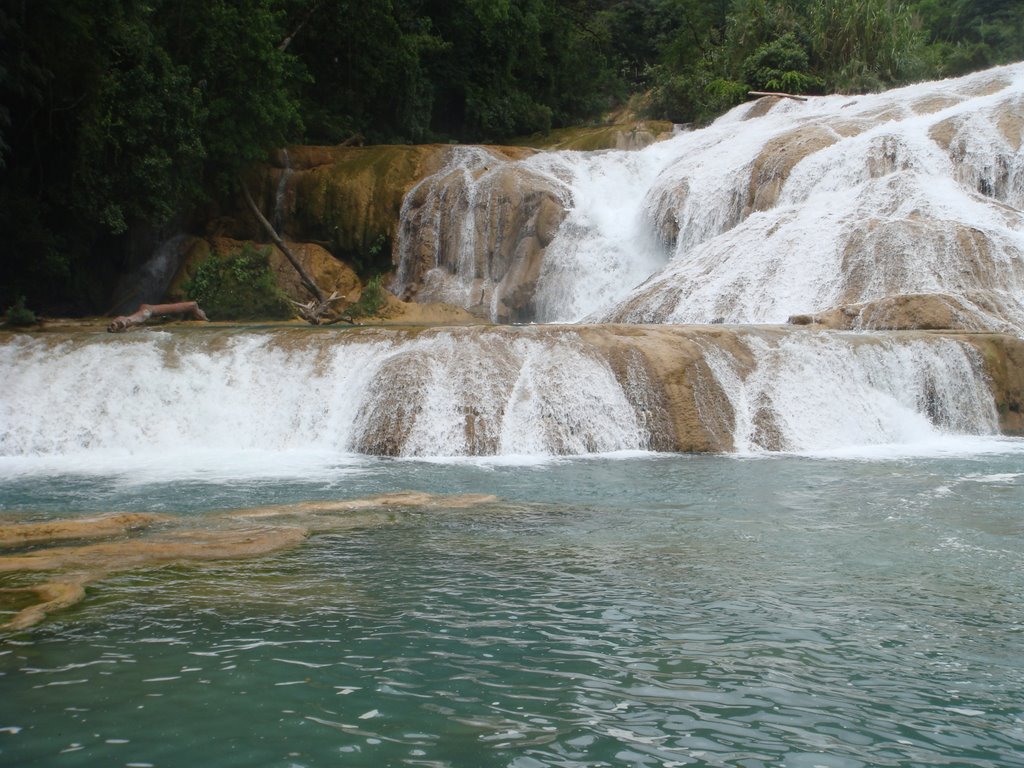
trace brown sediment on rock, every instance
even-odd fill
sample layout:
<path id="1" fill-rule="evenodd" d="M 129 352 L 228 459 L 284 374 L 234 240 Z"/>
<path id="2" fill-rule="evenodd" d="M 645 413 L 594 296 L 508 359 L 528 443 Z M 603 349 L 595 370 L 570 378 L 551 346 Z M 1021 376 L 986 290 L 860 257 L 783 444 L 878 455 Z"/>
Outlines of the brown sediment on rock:
<path id="1" fill-rule="evenodd" d="M 476 166 L 453 165 L 424 180 L 404 201 L 400 231 L 401 248 L 395 252 L 402 299 L 423 302 L 445 301 L 452 295 L 464 295 L 463 306 L 477 316 L 504 322 L 533 319 L 534 297 L 544 253 L 566 215 L 568 193 L 558 182 L 519 163 L 511 162 L 488 147 L 488 156 L 476 156 Z M 466 263 L 466 253 L 472 251 L 472 263 Z"/>
<path id="2" fill-rule="evenodd" d="M 729 355 L 743 370 L 753 366 L 751 353 L 734 329 L 703 326 L 648 326 L 609 325 L 605 326 L 580 326 L 575 328 L 587 342 L 603 349 L 606 355 L 623 354 L 623 348 L 639 352 L 644 362 L 644 370 L 655 393 L 642 405 L 652 418 L 670 426 L 651 449 L 678 452 L 723 452 L 733 449 L 734 414 L 728 399 L 715 378 L 707 361 L 709 351 Z M 628 390 L 629 380 L 620 381 Z"/>
<path id="3" fill-rule="evenodd" d="M 746 216 L 751 212 L 767 210 L 775 205 L 785 183 L 794 167 L 803 159 L 837 142 L 840 135 L 823 125 L 810 124 L 786 132 L 769 140 L 753 162 L 748 190 L 748 198 L 744 211 Z"/>
<path id="4" fill-rule="evenodd" d="M 121 513 L 85 518 L 28 523 L 18 522 L 0 525 L 0 548 L 9 548 L 42 544 L 50 544 L 64 541 L 93 539 L 127 535 L 147 528 L 155 524 L 170 519 L 165 516 L 147 513 Z"/>
<path id="5" fill-rule="evenodd" d="M 487 494 L 439 495 L 415 491 L 405 491 L 354 499 L 317 501 L 254 508 L 215 515 L 203 521 L 209 528 L 196 528 L 181 520 L 173 529 L 163 525 L 156 534 L 149 531 L 155 522 L 170 524 L 174 518 L 140 513 L 112 515 L 86 520 L 67 520 L 7 525 L 0 530 L 16 529 L 7 539 L 19 545 L 25 543 L 53 545 L 29 551 L 0 556 L 0 574 L 23 574 L 51 572 L 61 575 L 44 583 L 0 589 L 0 597 L 14 604 L 15 616 L 0 625 L 0 631 L 19 631 L 37 624 L 53 612 L 78 603 L 85 597 L 85 586 L 118 572 L 176 564 L 193 564 L 259 558 L 296 547 L 315 532 L 347 530 L 387 523 L 396 510 L 467 509 L 497 501 L 495 496 Z M 74 545 L 66 542 L 103 537 L 110 540 Z M 132 529 L 141 533 L 129 539 L 119 537 Z M 34 597 L 35 601 L 25 606 L 25 600 Z"/>
<path id="6" fill-rule="evenodd" d="M 783 98 L 779 96 L 763 96 L 755 101 L 744 115 L 743 120 L 755 119 L 766 115 L 771 111 L 773 107 L 783 101 Z"/>
<path id="7" fill-rule="evenodd" d="M 497 496 L 488 494 L 439 495 L 416 491 L 402 491 L 353 499 L 313 501 L 282 505 L 273 505 L 240 510 L 229 513 L 231 518 L 258 519 L 278 517 L 298 517 L 402 508 L 449 509 L 464 509 L 497 501 Z"/>
<path id="8" fill-rule="evenodd" d="M 961 338 L 979 351 L 984 361 L 998 416 L 1000 433 L 1011 436 L 1024 436 L 1024 339 L 1007 334 L 968 334 Z"/>
<path id="9" fill-rule="evenodd" d="M 543 134 L 537 134 L 520 141 L 520 146 L 551 150 L 597 151 L 610 149 L 627 150 L 638 150 L 672 135 L 673 125 L 670 121 L 652 120 L 633 120 L 624 122 L 619 121 L 599 126 L 556 129 Z"/>
<path id="10" fill-rule="evenodd" d="M 178 562 L 203 561 L 244 558 L 261 556 L 294 546 L 306 538 L 307 532 L 304 528 L 289 526 L 217 530 L 176 530 L 145 538 L 97 543 L 78 546 L 61 546 L 36 550 L 21 554 L 0 556 L 0 572 L 46 571 L 71 570 L 93 574 L 102 574 L 148 566 L 155 566 Z"/>
<path id="11" fill-rule="evenodd" d="M 279 211 L 282 230 L 296 240 L 329 243 L 331 252 L 338 256 L 366 254 L 381 237 L 392 241 L 396 234 L 402 202 L 407 192 L 421 179 L 441 168 L 452 148 L 442 145 L 416 145 L 410 146 L 335 147 L 294 148 L 293 171 L 283 188 L 283 203 Z M 267 174 L 264 189 L 264 210 L 271 210 L 280 182 L 279 174 Z M 316 164 L 305 162 L 307 153 L 315 156 Z"/>
<path id="12" fill-rule="evenodd" d="M 463 308 L 445 302 L 426 303 L 404 302 L 388 292 L 385 297 L 387 303 L 376 319 L 360 321 L 364 324 L 385 325 L 389 324 L 416 325 L 465 325 L 478 324 L 482 321 Z"/>
<path id="13" fill-rule="evenodd" d="M 928 95 L 928 96 L 914 100 L 910 105 L 913 112 L 918 115 L 923 115 L 932 114 L 955 105 L 961 103 L 961 99 L 951 95 Z"/>
<path id="14" fill-rule="evenodd" d="M 73 605 L 84 598 L 86 585 L 116 572 L 177 563 L 215 561 L 263 556 L 298 545 L 309 534 L 305 528 L 289 526 L 204 531 L 196 530 L 174 530 L 147 537 L 143 536 L 75 546 L 60 545 L 70 539 L 81 539 L 80 535 L 66 536 L 69 531 L 79 532 L 79 528 L 62 526 L 82 521 L 56 521 L 51 524 L 29 524 L 35 531 L 33 541 L 39 543 L 44 532 L 49 529 L 55 536 L 46 542 L 59 545 L 0 557 L 0 573 L 29 573 L 51 571 L 63 573 L 62 577 L 41 584 L 0 589 L 0 594 L 8 596 L 35 594 L 40 601 L 21 609 L 7 622 L 0 625 L 0 631 L 20 631 L 40 622 L 50 613 Z M 107 525 L 108 534 L 115 537 L 124 529 Z M 148 515 L 114 517 L 157 518 Z M 98 527 L 90 532 L 97 536 Z"/>
<path id="15" fill-rule="evenodd" d="M 957 89 L 957 93 L 969 98 L 976 98 L 991 95 L 1007 88 L 1012 85 L 1012 79 L 1001 73 L 992 73 L 982 79 L 972 79 Z"/>
<path id="16" fill-rule="evenodd" d="M 833 330 L 939 330 L 983 332 L 992 330 L 992 322 L 983 318 L 977 304 L 968 304 L 963 298 L 947 294 L 932 293 L 892 295 L 873 301 L 844 305 L 813 314 L 796 315 L 788 319 L 792 325 L 813 325 Z"/>

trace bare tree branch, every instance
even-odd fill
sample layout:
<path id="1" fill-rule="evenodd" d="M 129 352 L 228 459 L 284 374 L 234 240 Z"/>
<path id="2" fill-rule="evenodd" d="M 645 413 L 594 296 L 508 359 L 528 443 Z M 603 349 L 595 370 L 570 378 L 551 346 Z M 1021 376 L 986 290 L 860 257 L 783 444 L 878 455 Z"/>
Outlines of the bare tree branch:
<path id="1" fill-rule="evenodd" d="M 249 207 L 273 242 L 282 252 L 298 274 L 301 282 L 317 303 L 322 304 L 328 301 L 326 296 L 302 265 L 294 254 L 277 232 L 271 223 L 263 214 L 255 202 L 247 186 L 244 181 L 240 181 L 241 188 L 245 199 Z"/>

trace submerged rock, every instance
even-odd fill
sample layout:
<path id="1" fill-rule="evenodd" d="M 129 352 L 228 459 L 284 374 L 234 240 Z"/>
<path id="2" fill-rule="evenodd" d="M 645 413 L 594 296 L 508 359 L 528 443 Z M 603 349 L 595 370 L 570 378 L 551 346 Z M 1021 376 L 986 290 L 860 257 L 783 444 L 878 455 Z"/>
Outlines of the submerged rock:
<path id="1" fill-rule="evenodd" d="M 348 530 L 386 523 L 395 510 L 467 509 L 496 501 L 495 496 L 475 494 L 444 496 L 408 491 L 357 499 L 300 503 L 235 511 L 204 519 L 200 528 L 184 517 L 135 513 L 105 515 L 92 518 L 6 523 L 0 526 L 0 550 L 32 544 L 32 550 L 0 555 L 0 574 L 56 573 L 54 580 L 24 586 L 0 588 L 0 604 L 14 606 L 14 615 L 5 623 L 0 623 L 0 631 L 14 632 L 30 628 L 54 612 L 68 608 L 86 599 L 85 587 L 115 573 L 174 564 L 217 562 L 227 560 L 259 558 L 300 545 L 312 533 Z M 90 540 L 88 544 L 70 545 L 68 540 Z M 162 523 L 158 528 L 148 529 L 156 521 Z"/>

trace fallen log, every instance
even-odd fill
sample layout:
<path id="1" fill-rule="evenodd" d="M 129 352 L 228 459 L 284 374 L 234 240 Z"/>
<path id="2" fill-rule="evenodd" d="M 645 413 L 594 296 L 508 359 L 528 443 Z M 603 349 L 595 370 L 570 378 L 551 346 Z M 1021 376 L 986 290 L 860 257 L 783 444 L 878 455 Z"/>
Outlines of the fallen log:
<path id="1" fill-rule="evenodd" d="M 767 96 L 771 96 L 783 98 L 787 98 L 799 101 L 807 101 L 808 97 L 781 92 L 753 91 L 748 91 L 748 96 L 756 96 L 760 97 Z"/>
<path id="2" fill-rule="evenodd" d="M 167 304 L 152 305 L 148 304 L 141 304 L 134 314 L 118 317 L 112 320 L 107 329 L 109 333 L 123 332 L 134 326 L 141 325 L 148 321 L 152 316 L 171 316 L 180 315 L 184 319 L 208 321 L 207 317 L 196 301 Z"/>
<path id="3" fill-rule="evenodd" d="M 280 250 L 298 274 L 300 281 L 314 299 L 316 303 L 322 305 L 327 301 L 327 297 L 278 233 L 256 204 L 246 184 L 242 181 L 241 188 L 244 198 L 252 212 L 273 242 Z"/>

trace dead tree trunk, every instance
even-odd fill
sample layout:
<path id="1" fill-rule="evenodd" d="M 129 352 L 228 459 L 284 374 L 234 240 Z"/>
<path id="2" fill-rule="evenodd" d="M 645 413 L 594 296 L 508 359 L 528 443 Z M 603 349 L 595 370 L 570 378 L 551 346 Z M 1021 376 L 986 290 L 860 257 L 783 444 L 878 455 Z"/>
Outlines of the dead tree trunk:
<path id="1" fill-rule="evenodd" d="M 254 200 L 245 182 L 240 182 L 244 197 L 250 209 L 274 244 L 278 247 L 298 274 L 302 284 L 311 295 L 312 300 L 305 304 L 293 301 L 300 315 L 311 324 L 318 325 L 324 322 L 324 318 L 331 313 L 331 305 L 340 298 L 336 292 L 326 296 L 289 247 L 277 232 L 271 223 L 263 214 Z"/>
<path id="2" fill-rule="evenodd" d="M 134 314 L 114 318 L 108 326 L 107 330 L 112 333 L 125 331 L 132 327 L 143 324 L 154 316 L 164 316 L 181 315 L 185 319 L 208 321 L 207 316 L 195 301 L 153 305 L 147 304 L 141 304 Z"/>

